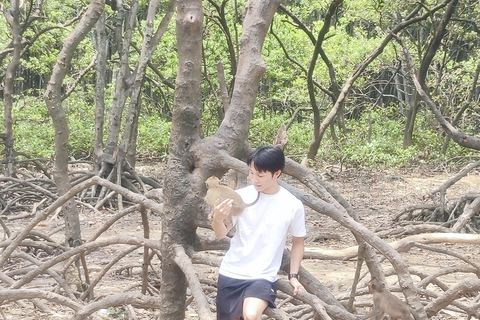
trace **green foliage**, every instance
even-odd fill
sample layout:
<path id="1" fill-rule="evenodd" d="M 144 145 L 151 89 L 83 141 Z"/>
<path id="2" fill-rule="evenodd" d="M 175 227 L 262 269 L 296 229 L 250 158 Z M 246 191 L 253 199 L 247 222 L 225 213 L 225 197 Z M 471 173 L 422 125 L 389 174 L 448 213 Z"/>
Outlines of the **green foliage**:
<path id="1" fill-rule="evenodd" d="M 95 106 L 92 98 L 93 94 L 92 92 L 77 92 L 72 95 L 68 99 L 64 101 L 63 106 L 68 117 L 69 129 L 69 151 L 72 156 L 79 153 L 92 154 L 93 152 L 95 117 Z"/>
<path id="2" fill-rule="evenodd" d="M 15 149 L 35 157 L 52 158 L 54 153 L 54 130 L 46 107 L 42 97 L 34 97 L 24 96 L 14 105 L 13 114 L 13 128 L 15 139 Z"/>
<path id="3" fill-rule="evenodd" d="M 404 123 L 390 110 L 375 109 L 370 114 L 366 113 L 359 119 L 351 119 L 347 121 L 348 132 L 336 142 L 326 138 L 318 155 L 327 162 L 334 163 L 344 162 L 348 165 L 372 168 L 384 167 L 397 168 L 414 166 L 420 164 L 426 164 L 434 166 L 454 156 L 468 156 L 474 152 L 461 147 L 455 143 L 451 143 L 446 155 L 442 155 L 441 151 L 445 136 L 432 130 L 432 117 L 419 112 L 416 121 L 416 129 L 413 137 L 414 141 L 413 145 L 405 149 L 403 147 L 403 139 Z"/>
<path id="4" fill-rule="evenodd" d="M 286 147 L 285 152 L 290 155 L 295 155 L 294 160 L 301 161 L 307 150 L 311 140 L 312 140 L 313 124 L 309 121 L 304 120 L 299 122 L 294 122 L 287 131 L 288 143 Z"/>
<path id="5" fill-rule="evenodd" d="M 433 118 L 427 110 L 417 116 L 412 148 L 403 149 L 404 118 L 398 110 L 395 91 L 396 72 L 405 72 L 398 66 L 403 59 L 401 47 L 392 41 L 355 82 L 345 103 L 346 114 L 351 115 L 354 110 L 370 110 L 375 103 L 375 109 L 348 119 L 346 123 L 349 131 L 345 133 L 337 132 L 339 140 L 333 142 L 328 129 L 317 154 L 322 160 L 334 163 L 342 160 L 353 166 L 406 166 L 422 162 L 435 163 L 454 156 L 472 154 L 452 141 L 445 156 L 440 153 L 444 140 L 443 134 L 432 129 Z M 44 18 L 35 20 L 23 35 L 27 42 L 32 39 L 37 31 L 47 29 L 28 49 L 22 57 L 21 68 L 17 77 L 15 98 L 14 123 L 17 150 L 43 157 L 53 157 L 53 127 L 42 96 L 47 81 L 64 41 L 77 23 L 59 27 L 80 14 L 87 3 L 73 0 L 44 2 Z M 314 49 L 313 41 L 287 15 L 277 13 L 264 44 L 262 55 L 267 67 L 260 84 L 249 136 L 250 145 L 271 144 L 280 126 L 287 123 L 296 108 L 310 106 L 305 70 L 309 67 Z M 358 65 L 373 51 L 396 24 L 403 19 L 416 3 L 410 2 L 349 0 L 344 2 L 334 15 L 330 29 L 322 44 L 322 48 L 334 68 L 336 79 L 341 87 Z M 435 57 L 427 79 L 431 94 L 446 116 L 452 118 L 467 99 L 478 60 L 480 41 L 472 23 L 479 14 L 478 7 L 464 3 L 457 20 L 449 24 L 448 33 Z M 178 57 L 174 18 L 151 60 L 142 98 L 142 115 L 140 116 L 137 151 L 140 156 L 153 156 L 165 159 L 168 152 L 171 113 L 174 99 L 173 90 L 165 85 L 164 81 L 175 82 L 178 65 Z M 226 33 L 231 37 L 233 54 L 237 59 L 245 1 L 224 2 L 226 28 L 220 22 L 216 8 L 209 2 L 204 2 L 203 62 L 202 101 L 203 105 L 202 124 L 205 136 L 214 134 L 218 126 L 218 109 L 221 104 L 216 65 L 218 61 L 222 61 L 229 90 L 234 74 L 231 53 L 227 44 Z M 80 82 L 73 93 L 63 104 L 69 118 L 71 154 L 93 150 L 94 107 L 94 72 L 90 71 Z M 286 0 L 283 4 L 301 20 L 315 38 L 322 27 L 330 2 L 325 0 Z M 293 122 L 287 133 L 289 140 L 286 150 L 288 156 L 301 158 L 307 151 L 312 138 L 313 126 L 310 112 L 302 112 L 300 120 Z M 423 22 L 413 25 L 401 33 L 417 65 L 426 48 L 426 43 L 433 33 L 440 12 Z M 91 35 L 79 44 L 64 84 L 65 91 L 92 60 L 95 50 Z M 113 40 L 114 13 L 108 17 L 110 44 L 108 66 L 109 83 L 106 92 L 106 109 L 112 105 L 114 76 L 118 71 L 118 50 Z M 331 79 L 325 62 L 320 56 L 316 62 L 313 79 L 324 88 L 331 91 Z M 471 106 L 465 113 L 459 126 L 467 132 L 475 132 L 478 119 L 478 110 Z M 133 41 L 139 48 L 143 35 L 137 30 L 143 30 L 148 1 L 142 0 L 137 18 L 138 26 L 133 35 Z M 318 88 L 315 94 L 321 117 L 331 109 L 331 98 Z M 11 41 L 10 29 L 4 18 L 0 20 L 0 41 L 7 44 Z M 137 51 L 131 48 L 128 62 L 133 69 L 139 57 Z M 381 96 L 388 96 L 390 100 L 382 104 Z M 163 17 L 160 13 L 155 22 L 156 27 Z M 433 6 L 434 1 L 427 1 L 426 9 Z M 0 67 L 5 70 L 8 56 Z M 381 91 L 386 84 L 390 90 Z M 286 56 L 282 45 L 290 58 Z"/>
<path id="6" fill-rule="evenodd" d="M 169 140 L 171 127 L 171 123 L 152 115 L 148 116 L 145 115 L 140 117 L 138 133 L 137 154 L 140 156 L 153 157 L 159 157 L 164 160 L 166 160 L 168 153 Z"/>
<path id="7" fill-rule="evenodd" d="M 286 119 L 281 115 L 273 115 L 271 114 L 265 118 L 261 118 L 257 117 L 252 120 L 249 133 L 249 143 L 254 147 L 262 145 L 271 145 L 273 142 L 280 126 L 286 123 Z"/>
<path id="8" fill-rule="evenodd" d="M 13 112 L 14 118 L 13 130 L 16 138 L 15 143 L 16 150 L 35 156 L 49 158 L 53 157 L 54 149 L 54 130 L 46 107 L 42 97 L 33 97 L 25 96 L 15 104 Z M 89 99 L 85 99 L 76 95 L 72 95 L 63 105 L 69 119 L 69 148 L 71 155 L 82 152 L 91 153 L 93 150 L 94 106 L 92 102 L 88 103 Z"/>
<path id="9" fill-rule="evenodd" d="M 42 99 L 25 97 L 15 105 L 14 114 L 14 133 L 16 138 L 15 145 L 16 150 L 38 157 L 52 158 L 54 153 L 54 132 L 48 111 Z M 74 155 L 80 153 L 93 154 L 94 113 L 95 109 L 93 102 L 78 95 L 73 95 L 63 103 L 69 122 L 69 146 L 70 154 Z M 137 152 L 141 156 L 153 156 L 165 159 L 168 153 L 169 138 L 171 123 L 152 115 L 145 115 L 140 118 Z"/>
<path id="10" fill-rule="evenodd" d="M 365 113 L 360 119 L 347 122 L 347 129 L 351 131 L 335 145 L 338 148 L 333 148 L 334 144 L 330 146 L 331 150 L 331 155 L 335 157 L 337 161 L 343 157 L 352 164 L 364 167 L 375 167 L 379 166 L 390 167 L 398 167 L 406 164 L 416 156 L 417 150 L 416 146 L 410 147 L 404 150 L 402 136 L 404 124 L 395 117 L 389 116 L 388 112 L 383 110 L 375 109 L 369 113 Z M 329 158 L 328 152 L 322 153 L 322 157 Z"/>

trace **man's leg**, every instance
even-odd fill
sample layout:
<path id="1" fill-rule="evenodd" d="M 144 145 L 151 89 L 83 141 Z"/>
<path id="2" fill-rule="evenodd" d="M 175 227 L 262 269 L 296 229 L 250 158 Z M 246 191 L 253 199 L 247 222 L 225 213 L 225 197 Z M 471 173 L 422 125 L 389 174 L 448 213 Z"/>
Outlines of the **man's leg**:
<path id="1" fill-rule="evenodd" d="M 244 299 L 243 312 L 243 316 L 245 320 L 261 320 L 261 317 L 264 311 L 267 307 L 268 305 L 268 301 L 261 299 L 253 297 L 248 297 Z"/>

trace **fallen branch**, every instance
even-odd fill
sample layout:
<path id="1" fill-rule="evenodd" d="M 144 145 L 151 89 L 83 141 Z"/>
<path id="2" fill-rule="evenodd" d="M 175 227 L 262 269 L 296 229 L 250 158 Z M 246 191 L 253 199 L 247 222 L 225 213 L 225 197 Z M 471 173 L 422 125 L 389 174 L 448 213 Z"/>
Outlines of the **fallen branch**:
<path id="1" fill-rule="evenodd" d="M 112 260 L 109 263 L 100 273 L 96 274 L 96 278 L 92 281 L 85 292 L 84 291 L 79 299 L 84 300 L 91 295 L 93 298 L 93 290 L 95 287 L 110 269 L 124 257 L 135 250 L 139 248 L 141 246 L 134 246 L 120 253 Z"/>
<path id="2" fill-rule="evenodd" d="M 277 308 L 273 308 L 267 307 L 263 314 L 265 314 L 270 317 L 275 319 L 282 320 L 289 320 L 291 319 L 287 313 Z"/>
<path id="3" fill-rule="evenodd" d="M 463 230 L 466 226 L 469 220 L 471 220 L 473 216 L 480 212 L 480 196 L 479 196 L 472 202 L 467 206 L 465 208 L 463 213 L 459 217 L 457 221 L 452 228 L 453 233 L 454 232 L 459 232 Z"/>
<path id="4" fill-rule="evenodd" d="M 350 313 L 343 308 L 336 306 L 332 305 L 328 305 L 315 295 L 311 294 L 305 290 L 300 290 L 294 298 L 304 302 L 312 306 L 317 313 L 321 319 L 331 319 L 330 314 L 336 319 L 351 320 L 356 319 L 356 316 Z M 276 284 L 278 289 L 292 296 L 293 296 L 293 289 L 289 283 L 285 280 L 277 280 Z"/>
<path id="5" fill-rule="evenodd" d="M 455 273 L 471 273 L 476 275 L 478 273 L 478 269 L 470 267 L 458 267 L 454 266 L 456 267 L 449 267 L 440 269 L 429 275 L 425 277 L 418 283 L 418 287 L 423 288 L 427 288 L 428 285 L 432 283 L 438 286 L 444 290 L 444 291 L 448 290 L 445 285 L 443 286 L 439 285 L 439 283 L 435 282 L 439 277 Z"/>
<path id="6" fill-rule="evenodd" d="M 404 243 L 413 242 L 426 244 L 445 243 L 480 244 L 480 235 L 452 233 L 430 233 L 428 234 L 420 234 L 407 237 L 400 240 L 388 243 L 389 246 L 395 249 L 399 247 Z M 354 246 L 339 250 L 316 248 L 306 248 L 305 253 L 305 258 L 324 260 L 343 260 L 352 259 L 356 257 L 358 253 L 358 246 Z"/>
<path id="7" fill-rule="evenodd" d="M 480 291 L 480 279 L 475 279 L 469 278 L 461 281 L 457 284 L 429 303 L 425 308 L 426 312 L 430 317 L 438 313 L 438 312 L 446 307 L 459 297 L 466 293 L 472 292 L 476 292 Z M 468 312 L 469 317 L 473 316 L 480 319 L 480 310 L 471 308 Z"/>
<path id="8" fill-rule="evenodd" d="M 61 295 L 52 292 L 35 289 L 5 289 L 0 291 L 0 300 L 5 300 L 14 301 L 28 299 L 41 299 L 56 303 L 67 307 L 71 309 L 76 311 L 81 309 L 81 304 Z"/>
<path id="9" fill-rule="evenodd" d="M 376 232 L 381 238 L 386 238 L 394 236 L 398 237 L 402 236 L 423 234 L 430 233 L 447 233 L 452 232 L 450 228 L 439 226 L 441 225 L 433 225 L 427 222 L 421 222 L 418 224 L 413 224 L 402 226 L 392 229 Z M 410 221 L 410 223 L 415 223 L 414 221 Z"/>
<path id="10" fill-rule="evenodd" d="M 135 246 L 146 246 L 160 250 L 161 244 L 159 241 L 135 237 L 122 236 L 118 236 L 105 239 L 101 239 L 94 242 L 86 243 L 80 246 L 76 247 L 57 256 L 52 259 L 47 261 L 37 268 L 29 272 L 15 283 L 11 288 L 19 288 L 33 280 L 37 276 L 45 272 L 51 267 L 59 263 L 77 255 L 83 252 L 94 250 L 103 247 L 116 244 L 123 244 Z"/>
<path id="11" fill-rule="evenodd" d="M 55 201 L 43 211 L 39 213 L 31 220 L 29 224 L 22 229 L 9 245 L 8 245 L 0 256 L 0 268 L 2 268 L 7 260 L 13 252 L 20 244 L 22 240 L 26 238 L 30 231 L 40 222 L 44 220 L 58 208 L 59 208 L 77 194 L 85 189 L 97 184 L 109 189 L 113 190 L 133 202 L 144 205 L 147 208 L 157 213 L 163 213 L 163 206 L 159 204 L 154 200 L 149 199 L 140 194 L 136 194 L 126 189 L 121 186 L 96 176 L 95 176 L 73 187 L 66 193 Z"/>
<path id="12" fill-rule="evenodd" d="M 433 197 L 436 193 L 445 194 L 447 189 L 453 185 L 457 182 L 462 178 L 466 176 L 469 172 L 478 167 L 480 167 L 480 160 L 473 163 L 471 163 L 464 168 L 454 176 L 448 180 L 443 184 L 439 187 L 430 193 L 430 197 Z"/>
<path id="13" fill-rule="evenodd" d="M 106 231 L 117 221 L 127 215 L 133 212 L 141 210 L 140 209 L 140 205 L 136 204 L 138 205 L 131 206 L 123 210 L 122 210 L 104 222 L 103 225 L 96 230 L 95 231 L 88 240 L 88 242 L 91 242 L 96 240 L 102 233 Z"/>
<path id="14" fill-rule="evenodd" d="M 462 255 L 457 252 L 443 248 L 436 247 L 412 242 L 413 243 L 405 243 L 399 250 L 400 252 L 404 252 L 412 247 L 417 247 L 421 249 L 427 250 L 452 256 L 468 264 L 477 269 L 477 273 L 480 274 L 480 264 Z"/>
<path id="15" fill-rule="evenodd" d="M 50 312 L 50 311 L 46 305 L 41 301 L 37 299 L 33 299 L 32 301 L 34 305 L 40 309 L 41 310 L 47 313 Z M 14 279 L 13 279 L 4 273 L 0 271 L 0 281 L 8 285 L 10 285 L 14 283 Z M 20 300 L 15 302 L 21 307 L 25 309 L 26 305 L 23 301 Z"/>
<path id="16" fill-rule="evenodd" d="M 101 309 L 107 309 L 111 307 L 115 307 L 123 305 L 130 305 L 146 309 L 162 309 L 161 301 L 158 297 L 154 297 L 143 295 L 139 293 L 122 293 L 108 296 L 99 300 L 82 307 L 78 310 L 72 320 L 82 320 L 86 318 L 95 312 Z"/>
<path id="17" fill-rule="evenodd" d="M 69 298 L 73 301 L 78 302 L 77 298 L 75 296 L 69 286 L 66 280 L 60 276 L 57 272 L 51 269 L 49 269 L 45 271 L 48 274 L 52 277 L 65 292 L 68 298 Z M 24 252 L 17 252 L 19 253 L 15 253 L 12 257 L 17 258 L 21 258 L 34 264 L 38 266 L 42 264 L 43 263 L 34 257 Z M 14 281 L 13 282 L 13 278 L 11 283 L 8 284 L 12 285 Z"/>

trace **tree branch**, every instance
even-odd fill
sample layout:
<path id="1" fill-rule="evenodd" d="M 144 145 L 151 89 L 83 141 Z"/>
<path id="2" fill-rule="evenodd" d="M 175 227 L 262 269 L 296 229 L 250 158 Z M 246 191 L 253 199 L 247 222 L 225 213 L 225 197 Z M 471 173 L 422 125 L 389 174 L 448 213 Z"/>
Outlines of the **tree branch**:
<path id="1" fill-rule="evenodd" d="M 414 83 L 416 89 L 419 95 L 422 99 L 427 105 L 434 114 L 436 119 L 440 124 L 448 135 L 456 142 L 460 145 L 464 147 L 476 150 L 480 150 L 480 139 L 474 136 L 467 135 L 466 133 L 452 126 L 443 116 L 425 89 L 425 83 L 421 79 L 417 77 L 415 67 L 413 61 L 405 44 L 398 36 L 392 34 L 396 39 L 398 43 L 402 46 L 409 71 L 411 77 Z"/>
<path id="2" fill-rule="evenodd" d="M 210 320 L 214 318 L 212 313 L 211 313 L 209 304 L 202 290 L 201 285 L 192 264 L 190 257 L 184 251 L 183 247 L 177 245 L 174 247 L 175 255 L 174 260 L 185 275 L 191 291 L 191 293 L 197 305 L 197 310 L 200 320 Z"/>

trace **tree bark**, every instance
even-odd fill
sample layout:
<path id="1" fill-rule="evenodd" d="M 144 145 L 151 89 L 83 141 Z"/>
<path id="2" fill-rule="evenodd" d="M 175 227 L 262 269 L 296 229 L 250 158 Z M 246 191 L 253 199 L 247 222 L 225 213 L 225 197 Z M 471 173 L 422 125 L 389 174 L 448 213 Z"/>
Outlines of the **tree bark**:
<path id="1" fill-rule="evenodd" d="M 173 15 L 175 7 L 175 0 L 171 1 L 166 13 L 154 34 L 154 21 L 159 3 L 159 0 L 154 0 L 149 2 L 149 6 L 146 23 L 143 42 L 139 61 L 135 71 L 132 85 L 130 102 L 128 112 L 126 119 L 126 124 L 122 139 L 122 143 L 119 147 L 121 155 L 126 154 L 129 164 L 133 167 L 135 166 L 136 144 L 138 129 L 138 125 L 141 103 L 141 94 L 144 82 L 147 66 L 162 37 L 166 31 L 169 23 Z M 117 161 L 123 161 L 123 158 L 117 158 Z"/>
<path id="2" fill-rule="evenodd" d="M 129 51 L 133 33 L 136 22 L 136 16 L 138 8 L 138 0 L 134 0 L 130 6 L 130 11 L 126 12 L 121 0 L 118 0 L 118 7 L 115 32 L 115 38 L 120 61 L 119 68 L 116 78 L 115 85 L 115 91 L 113 99 L 112 106 L 109 116 L 108 127 L 108 133 L 105 154 L 105 159 L 107 163 L 114 164 L 116 156 L 118 152 L 118 146 L 121 128 L 122 116 L 127 96 L 129 76 L 130 71 L 129 66 Z"/>
<path id="3" fill-rule="evenodd" d="M 54 178 L 59 194 L 63 195 L 71 189 L 71 183 L 67 172 L 69 136 L 69 129 L 66 115 L 61 103 L 61 92 L 63 81 L 69 69 L 72 58 L 78 45 L 93 27 L 103 11 L 105 3 L 105 0 L 92 0 L 86 12 L 78 24 L 66 40 L 55 65 L 44 96 L 49 113 L 52 119 L 55 131 L 55 149 Z M 81 242 L 81 233 L 78 212 L 74 199 L 72 199 L 63 206 L 63 210 L 65 218 L 65 243 L 69 246 L 78 246 Z"/>
<path id="4" fill-rule="evenodd" d="M 238 68 L 231 100 L 230 106 L 216 136 L 226 138 L 229 145 L 229 153 L 234 156 L 245 154 L 245 143 L 247 140 L 250 122 L 252 118 L 255 101 L 258 91 L 260 78 L 266 72 L 266 65 L 261 56 L 261 51 L 267 33 L 279 4 L 279 0 L 264 0 L 262 1 L 249 1 L 246 6 L 245 10 L 246 14 L 243 23 L 243 33 L 240 40 L 240 50 L 238 62 Z"/>
<path id="5" fill-rule="evenodd" d="M 452 0 L 447 8 L 441 21 L 433 37 L 431 42 L 429 43 L 427 51 L 422 61 L 418 74 L 418 76 L 420 83 L 424 83 L 426 78 L 428 69 L 438 49 L 445 34 L 445 29 L 451 18 L 455 10 L 459 0 Z M 409 113 L 407 120 L 404 138 L 404 149 L 412 144 L 412 139 L 414 128 L 415 121 L 418 110 L 420 99 L 417 92 L 415 92 L 413 99 L 412 107 Z"/>
<path id="6" fill-rule="evenodd" d="M 5 159 L 6 163 L 4 172 L 5 176 L 13 176 L 15 169 L 15 156 L 14 147 L 13 124 L 12 114 L 13 102 L 14 84 L 16 72 L 20 63 L 22 44 L 21 42 L 22 38 L 20 22 L 20 18 L 19 1 L 11 1 L 12 7 L 10 10 L 6 9 L 1 3 L 0 6 L 3 9 L 5 18 L 10 26 L 13 40 L 13 51 L 12 58 L 9 63 L 5 75 L 3 92 L 4 106 L 4 131 L 0 137 L 3 141 L 5 148 Z"/>
<path id="7" fill-rule="evenodd" d="M 202 39 L 203 15 L 202 0 L 179 0 L 177 4 L 177 15 L 176 19 L 178 54 L 179 64 L 176 85 L 169 155 L 165 176 L 164 197 L 164 215 L 162 219 L 162 285 L 160 293 L 162 303 L 161 320 L 173 320 L 184 319 L 184 307 L 186 299 L 186 277 L 175 261 L 174 247 L 177 243 L 185 248 L 187 253 L 194 244 L 195 240 L 195 226 L 194 217 L 198 208 L 194 206 L 196 194 L 192 188 L 192 165 L 190 157 L 190 149 L 192 144 L 200 138 L 200 123 L 202 106 L 201 101 Z"/>
<path id="8" fill-rule="evenodd" d="M 266 69 L 261 53 L 262 46 L 274 15 L 279 4 L 279 0 L 267 1 L 251 1 L 247 3 L 236 78 L 232 98 L 224 120 L 215 136 L 201 139 L 201 110 L 202 31 L 203 15 L 201 0 L 184 0 L 177 3 L 177 40 L 179 56 L 179 67 L 176 82 L 175 99 L 170 140 L 170 151 L 165 178 L 164 194 L 165 198 L 164 217 L 162 223 L 162 281 L 161 296 L 163 308 L 161 312 L 162 320 L 176 320 L 184 318 L 184 305 L 187 282 L 185 276 L 174 261 L 173 248 L 177 244 L 182 245 L 189 256 L 196 241 L 196 220 L 198 211 L 202 212 L 203 200 L 201 192 L 205 190 L 205 178 L 217 170 L 225 172 L 227 168 L 237 168 L 246 169 L 246 163 L 235 158 L 243 158 L 249 149 L 246 144 L 260 79 Z M 198 217 L 205 221 L 207 217 Z"/>
<path id="9" fill-rule="evenodd" d="M 104 146 L 103 141 L 104 134 L 103 134 L 105 118 L 105 91 L 106 83 L 107 61 L 108 39 L 106 33 L 106 18 L 104 12 L 96 24 L 95 48 L 97 52 L 96 69 L 95 100 L 95 117 L 94 140 L 94 158 L 95 172 L 99 171 L 102 163 L 101 158 Z"/>
<path id="10" fill-rule="evenodd" d="M 329 123 L 322 127 L 321 124 L 319 109 L 316 100 L 316 94 L 313 79 L 313 75 L 318 57 L 322 53 L 322 57 L 329 67 L 330 78 L 335 92 L 335 97 L 337 100 L 339 93 L 338 85 L 335 80 L 334 71 L 332 67 L 328 64 L 328 60 L 322 49 L 323 41 L 330 27 L 331 20 L 337 8 L 342 4 L 343 0 L 333 0 L 325 17 L 323 26 L 318 35 L 313 56 L 310 63 L 307 75 L 308 83 L 307 82 L 310 101 L 310 104 L 313 110 L 314 120 L 314 125 L 313 136 L 308 149 L 307 155 L 307 159 L 314 159 L 318 151 L 322 137 Z"/>

